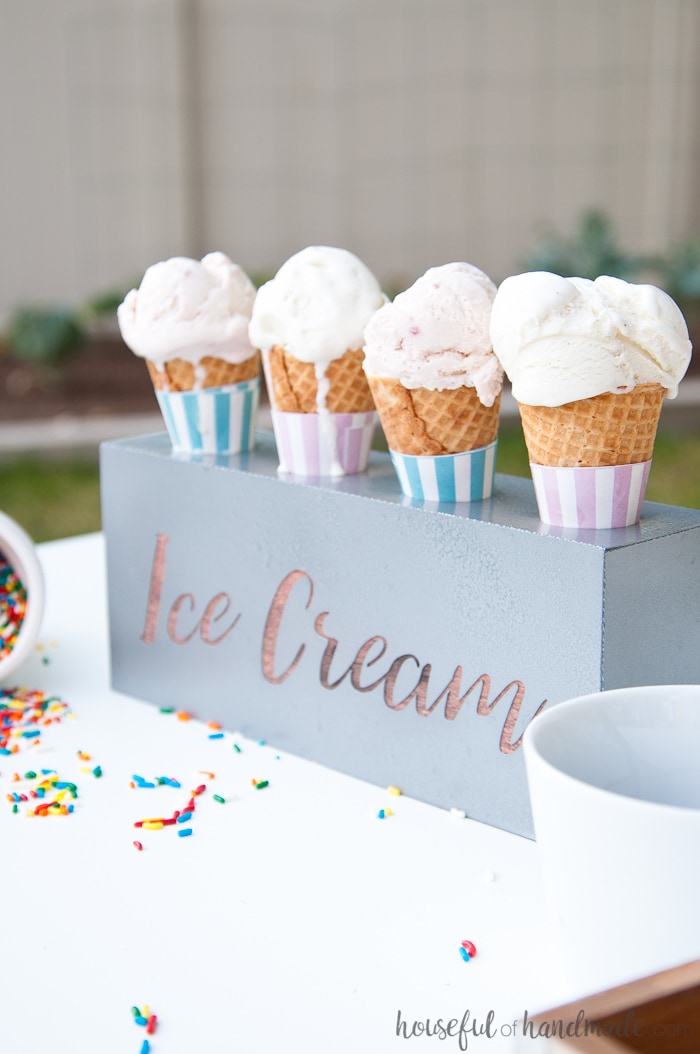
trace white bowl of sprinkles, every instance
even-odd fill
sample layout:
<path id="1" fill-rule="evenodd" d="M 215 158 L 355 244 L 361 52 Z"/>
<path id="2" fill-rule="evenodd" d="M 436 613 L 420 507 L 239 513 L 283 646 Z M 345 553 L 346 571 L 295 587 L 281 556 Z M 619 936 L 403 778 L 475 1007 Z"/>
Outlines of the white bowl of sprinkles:
<path id="1" fill-rule="evenodd" d="M 0 682 L 4 682 L 26 659 L 36 644 L 42 620 L 44 607 L 44 577 L 32 539 L 18 523 L 0 511 Z"/>

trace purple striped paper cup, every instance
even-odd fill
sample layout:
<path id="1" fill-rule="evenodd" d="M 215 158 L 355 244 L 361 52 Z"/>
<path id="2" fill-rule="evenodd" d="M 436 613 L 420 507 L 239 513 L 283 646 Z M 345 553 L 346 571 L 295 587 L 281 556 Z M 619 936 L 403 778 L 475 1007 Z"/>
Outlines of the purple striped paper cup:
<path id="1" fill-rule="evenodd" d="M 366 470 L 378 417 L 375 411 L 359 413 L 332 413 L 310 414 L 282 412 L 272 409 L 272 419 L 279 460 L 279 472 L 308 477 L 339 476 L 359 473 Z"/>
<path id="2" fill-rule="evenodd" d="M 187 453 L 212 453 L 231 454 L 249 450 L 253 447 L 259 400 L 260 380 L 258 376 L 236 384 L 193 391 L 176 392 L 156 391 L 158 401 L 174 450 Z"/>
<path id="3" fill-rule="evenodd" d="M 432 456 L 415 456 L 403 454 L 389 450 L 402 492 L 407 496 L 421 500 L 449 503 L 479 501 L 489 498 L 493 490 L 497 444 L 497 440 L 485 447 L 452 455 Z"/>
<path id="4" fill-rule="evenodd" d="M 648 479 L 651 461 L 619 466 L 567 468 L 530 464 L 540 518 L 543 523 L 555 526 L 589 529 L 602 529 L 631 526 L 639 522 Z"/>

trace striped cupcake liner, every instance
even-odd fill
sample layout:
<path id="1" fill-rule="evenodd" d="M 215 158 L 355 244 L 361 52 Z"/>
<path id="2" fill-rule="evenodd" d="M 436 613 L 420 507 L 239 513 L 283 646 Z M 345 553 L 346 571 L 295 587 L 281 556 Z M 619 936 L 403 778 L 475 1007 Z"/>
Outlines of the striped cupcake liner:
<path id="1" fill-rule="evenodd" d="M 639 522 L 648 479 L 651 461 L 630 465 L 600 467 L 562 468 L 530 464 L 540 518 L 543 523 L 555 526 L 589 529 L 602 529 L 631 526 Z"/>
<path id="2" fill-rule="evenodd" d="M 432 456 L 410 456 L 390 450 L 391 456 L 402 492 L 410 497 L 422 500 L 450 503 L 478 501 L 489 498 L 493 491 L 495 472 L 497 441 L 485 447 L 452 455 Z"/>
<path id="3" fill-rule="evenodd" d="M 179 452 L 194 453 L 236 453 L 249 450 L 253 447 L 259 399 L 260 383 L 259 376 L 233 385 L 186 392 L 156 392 L 162 414 L 174 449 Z"/>
<path id="4" fill-rule="evenodd" d="M 272 419 L 279 460 L 279 473 L 310 477 L 339 476 L 358 473 L 366 470 L 377 421 L 377 412 L 307 414 L 281 412 L 272 409 Z"/>

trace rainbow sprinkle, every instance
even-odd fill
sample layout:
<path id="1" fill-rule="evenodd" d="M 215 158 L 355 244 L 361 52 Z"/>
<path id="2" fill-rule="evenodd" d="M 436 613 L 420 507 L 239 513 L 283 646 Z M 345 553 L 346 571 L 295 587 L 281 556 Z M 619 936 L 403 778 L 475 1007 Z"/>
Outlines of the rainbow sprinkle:
<path id="1" fill-rule="evenodd" d="M 159 831 L 172 826 L 176 828 L 179 837 L 190 837 L 193 833 L 192 827 L 184 828 L 181 825 L 191 820 L 196 809 L 196 801 L 207 789 L 207 785 L 203 783 L 190 791 L 189 799 L 184 806 L 174 811 L 171 816 L 153 816 L 140 819 L 134 822 L 133 826 L 145 831 Z M 181 782 L 169 777 L 158 777 L 157 781 L 158 785 L 181 786 Z M 143 777 L 133 775 L 131 783 L 131 787 L 156 786 L 143 781 Z M 200 769 L 198 774 L 214 779 L 214 773 Z M 217 802 L 226 802 L 222 796 L 217 795 L 213 796 Z"/>
<path id="2" fill-rule="evenodd" d="M 4 659 L 13 649 L 17 640 L 26 614 L 27 600 L 26 590 L 12 568 L 4 558 L 0 555 L 0 660 Z"/>
<path id="3" fill-rule="evenodd" d="M 70 714 L 68 704 L 54 696 L 48 695 L 38 690 L 14 689 L 2 689 L 0 693 L 0 754 L 7 755 L 16 753 L 22 748 L 39 745 L 42 730 L 47 726 L 57 723 Z"/>
<path id="4" fill-rule="evenodd" d="M 21 777 L 19 773 L 14 773 L 12 778 L 11 789 L 6 793 L 6 797 L 13 807 L 12 812 L 18 812 L 21 804 L 26 806 L 26 815 L 30 817 L 63 816 L 70 814 L 75 810 L 71 800 L 78 797 L 77 785 L 71 781 L 61 780 L 55 770 L 42 769 L 40 773 L 30 770 Z"/>
<path id="5" fill-rule="evenodd" d="M 0 693 L 0 755 L 15 756 L 24 750 L 40 745 L 43 730 L 48 726 L 62 721 L 64 717 L 71 715 L 67 703 L 54 696 L 48 695 L 38 690 L 16 689 L 2 689 Z M 18 813 L 22 805 L 27 816 L 69 815 L 74 809 L 71 799 L 78 797 L 76 784 L 67 780 L 62 780 L 54 769 L 43 768 L 38 771 L 29 767 L 22 777 L 18 772 L 14 773 L 6 795 L 14 813 Z"/>
<path id="6" fill-rule="evenodd" d="M 157 1016 L 151 1012 L 148 1006 L 145 1005 L 141 1008 L 134 1006 L 131 1009 L 132 1016 L 135 1024 L 145 1028 L 146 1035 L 154 1035 L 157 1025 Z M 144 1039 L 140 1048 L 139 1054 L 149 1054 L 151 1047 L 148 1039 Z"/>

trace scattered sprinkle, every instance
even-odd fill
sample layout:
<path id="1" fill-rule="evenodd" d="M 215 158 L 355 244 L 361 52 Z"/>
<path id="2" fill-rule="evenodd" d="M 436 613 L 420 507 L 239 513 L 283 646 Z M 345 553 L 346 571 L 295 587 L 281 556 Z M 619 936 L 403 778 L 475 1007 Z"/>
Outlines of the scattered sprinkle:
<path id="1" fill-rule="evenodd" d="M 269 780 L 257 780 L 253 779 L 251 782 L 255 789 L 261 789 L 265 788 L 269 786 Z"/>
<path id="2" fill-rule="evenodd" d="M 7 755 L 14 754 L 24 748 L 34 748 L 39 745 L 43 729 L 53 724 L 60 723 L 64 717 L 71 716 L 67 704 L 56 696 L 48 695 L 38 690 L 14 689 L 2 689 L 0 693 L 0 754 Z"/>
<path id="3" fill-rule="evenodd" d="M 216 740 L 223 739 L 224 737 L 224 733 L 222 732 L 217 732 L 215 733 L 210 733 L 207 737 L 211 740 Z"/>
<path id="4" fill-rule="evenodd" d="M 213 800 L 219 803 L 225 803 L 225 798 L 220 795 L 216 794 L 214 795 L 213 796 Z"/>
<path id="5" fill-rule="evenodd" d="M 470 962 L 470 956 L 466 948 L 461 945 L 459 949 L 461 956 L 465 962 Z"/>
<path id="6" fill-rule="evenodd" d="M 157 785 L 155 782 L 147 781 L 141 775 L 134 774 L 132 777 L 133 785 L 139 788 L 153 788 Z"/>
<path id="7" fill-rule="evenodd" d="M 178 837 L 186 837 L 191 836 L 193 832 L 192 828 L 182 828 L 178 830 Z"/>
<path id="8" fill-rule="evenodd" d="M 457 819 L 466 819 L 466 814 L 464 810 L 453 807 L 450 810 L 450 815 Z"/>
<path id="9" fill-rule="evenodd" d="M 242 753 L 241 748 L 238 744 L 234 743 L 233 746 L 234 751 L 238 752 L 236 753 Z"/>
<path id="10" fill-rule="evenodd" d="M 394 786 L 387 787 L 387 791 L 390 795 L 397 796 L 401 796 L 402 792 L 398 787 Z"/>
<path id="11" fill-rule="evenodd" d="M 42 776 L 40 780 L 36 772 L 29 770 L 22 779 L 17 771 L 12 775 L 11 784 L 19 788 L 6 793 L 6 798 L 12 805 L 12 813 L 19 813 L 21 804 L 27 806 L 25 815 L 29 817 L 64 816 L 74 812 L 74 806 L 64 801 L 68 797 L 75 799 L 78 795 L 77 786 L 74 782 L 60 780 L 54 770 L 42 770 Z M 24 783 L 32 784 L 25 791 Z"/>
<path id="12" fill-rule="evenodd" d="M 141 842 L 137 840 L 134 840 L 133 843 L 134 847 L 139 851 L 143 851 L 143 846 Z"/>
<path id="13" fill-rule="evenodd" d="M 135 1024 L 141 1027 L 145 1027 L 146 1035 L 152 1035 L 156 1029 L 157 1019 L 156 1015 L 151 1012 L 146 1004 L 141 1008 L 134 1006 L 131 1009 L 132 1016 Z M 148 1039 L 144 1039 L 140 1049 L 140 1054 L 149 1054 L 151 1047 Z"/>
<path id="14" fill-rule="evenodd" d="M 471 958 L 475 957 L 477 953 L 475 945 L 471 941 L 467 940 L 463 940 L 461 943 L 461 946 L 467 953 Z"/>

